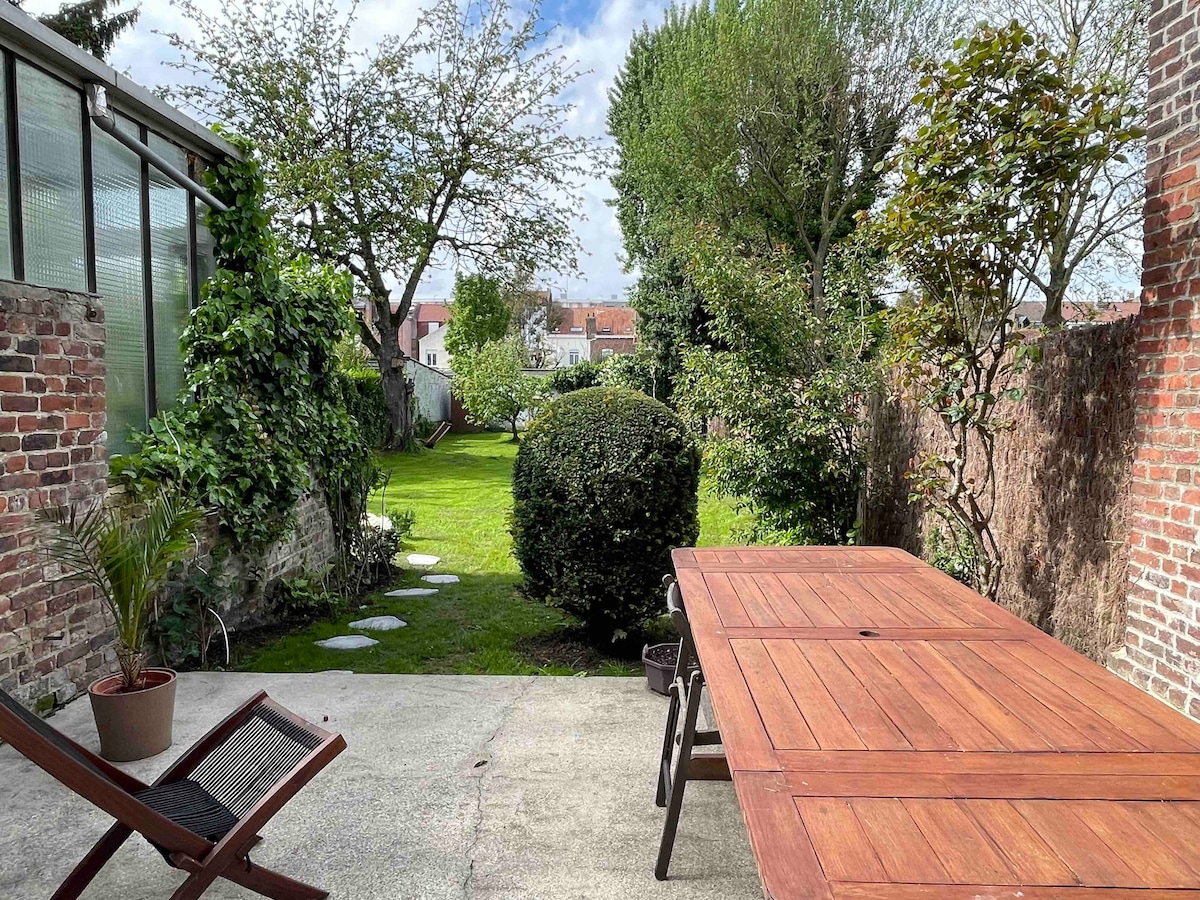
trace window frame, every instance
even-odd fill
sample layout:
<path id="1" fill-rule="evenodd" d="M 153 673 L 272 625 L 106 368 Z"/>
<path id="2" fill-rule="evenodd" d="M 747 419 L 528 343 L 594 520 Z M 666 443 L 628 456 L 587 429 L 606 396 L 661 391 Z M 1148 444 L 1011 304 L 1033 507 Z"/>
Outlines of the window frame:
<path id="1" fill-rule="evenodd" d="M 77 97 L 81 127 L 81 177 L 85 292 L 98 294 L 93 132 L 96 127 L 89 113 L 84 78 L 31 57 L 25 48 L 0 39 L 0 81 L 6 118 L 5 124 L 6 156 L 3 162 L 8 179 L 7 196 L 0 199 L 9 206 L 9 245 L 12 263 L 12 277 L 0 276 L 18 283 L 28 284 L 26 268 L 26 236 L 22 192 L 20 133 L 22 103 L 17 92 L 17 69 L 19 64 L 29 66 L 74 92 Z M 140 163 L 141 252 L 142 256 L 145 371 L 145 412 L 148 420 L 158 414 L 156 386 L 150 207 L 150 165 L 144 158 Z M 113 111 L 137 125 L 138 141 L 148 146 L 151 133 L 186 153 L 188 175 L 196 179 L 211 160 L 159 129 L 153 129 L 141 114 L 130 111 L 125 104 L 109 104 Z M 188 190 L 187 243 L 188 305 L 191 312 L 198 307 L 200 294 L 198 230 L 196 219 L 198 199 Z M 60 285 L 33 285 L 77 292 L 78 287 L 64 287 Z"/>

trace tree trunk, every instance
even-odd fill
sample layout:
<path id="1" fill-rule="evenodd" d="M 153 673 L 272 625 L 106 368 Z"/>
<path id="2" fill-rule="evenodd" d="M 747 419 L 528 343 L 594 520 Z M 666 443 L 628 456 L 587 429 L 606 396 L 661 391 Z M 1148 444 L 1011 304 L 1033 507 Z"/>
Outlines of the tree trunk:
<path id="1" fill-rule="evenodd" d="M 380 343 L 381 349 L 379 361 L 384 398 L 388 416 L 385 445 L 389 449 L 411 451 L 414 447 L 412 405 L 412 384 L 408 377 L 398 343 L 397 329 L 388 328 L 383 330 Z"/>

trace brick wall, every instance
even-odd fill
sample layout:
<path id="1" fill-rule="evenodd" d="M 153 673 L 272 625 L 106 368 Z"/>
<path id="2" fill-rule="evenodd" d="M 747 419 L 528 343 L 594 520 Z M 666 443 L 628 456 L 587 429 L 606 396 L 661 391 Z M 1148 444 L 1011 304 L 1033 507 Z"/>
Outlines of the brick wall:
<path id="1" fill-rule="evenodd" d="M 105 444 L 105 329 L 101 300 L 92 296 L 0 281 L 0 686 L 28 704 L 44 708 L 70 700 L 95 679 L 115 669 L 114 635 L 111 619 L 90 587 L 52 581 L 59 572 L 40 553 L 35 511 L 42 507 L 93 502 L 121 505 L 120 490 L 108 490 Z M 334 557 L 332 525 L 323 492 L 315 488 L 297 506 L 297 529 L 263 558 L 232 557 L 226 564 L 234 598 L 225 612 L 229 625 L 261 620 L 269 614 L 262 601 L 270 582 L 308 570 L 319 570 Z M 200 537 L 203 552 L 208 556 L 217 539 L 215 529 Z"/>
<path id="2" fill-rule="evenodd" d="M 1196 333 L 1200 325 L 1200 130 L 1196 117 L 1197 83 L 1200 79 L 1200 23 L 1195 0 L 1154 0 L 1150 22 L 1150 76 L 1146 216 L 1144 232 L 1143 308 L 1139 339 L 1138 385 L 1136 395 L 1136 446 L 1133 463 L 1129 577 L 1125 647 L 1110 659 L 1113 670 L 1177 708 L 1200 718 L 1200 472 L 1200 338 Z"/>
<path id="3" fill-rule="evenodd" d="M 105 423 L 104 315 L 94 297 L 0 281 L 0 686 L 29 702 L 49 700 L 64 702 L 113 665 L 112 632 L 90 587 L 46 582 L 56 572 L 43 568 L 33 513 L 41 506 L 103 500 L 107 470 L 103 438 Z"/>

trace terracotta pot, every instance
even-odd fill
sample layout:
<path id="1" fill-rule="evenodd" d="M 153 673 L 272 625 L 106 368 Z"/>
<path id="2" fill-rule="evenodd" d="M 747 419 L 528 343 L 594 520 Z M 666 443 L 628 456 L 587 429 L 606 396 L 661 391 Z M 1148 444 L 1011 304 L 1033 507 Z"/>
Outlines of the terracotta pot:
<path id="1" fill-rule="evenodd" d="M 109 761 L 130 761 L 142 759 L 164 751 L 171 745 L 176 689 L 176 673 L 169 669 L 144 669 L 145 688 L 131 692 L 119 692 L 122 682 L 121 674 L 111 675 L 95 681 L 88 690 L 99 736 L 102 756 Z"/>

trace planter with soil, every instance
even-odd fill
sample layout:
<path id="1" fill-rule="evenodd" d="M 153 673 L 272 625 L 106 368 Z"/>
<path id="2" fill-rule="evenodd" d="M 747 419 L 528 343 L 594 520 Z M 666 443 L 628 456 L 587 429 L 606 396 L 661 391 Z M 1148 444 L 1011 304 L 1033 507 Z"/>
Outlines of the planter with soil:
<path id="1" fill-rule="evenodd" d="M 99 735 L 102 756 L 107 760 L 120 762 L 139 760 L 164 751 L 171 745 L 176 688 L 176 673 L 169 669 L 148 668 L 143 671 L 144 688 L 123 692 L 124 679 L 120 673 L 99 679 L 89 687 L 88 692 Z"/>
<path id="2" fill-rule="evenodd" d="M 647 679 L 650 689 L 665 696 L 669 694 L 669 689 L 673 678 L 679 651 L 679 646 L 678 642 L 649 645 L 643 649 L 642 658 Z"/>

